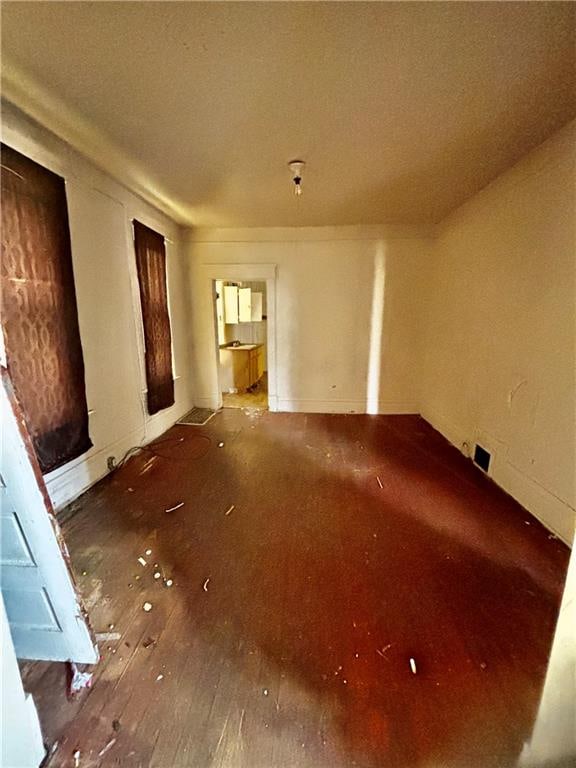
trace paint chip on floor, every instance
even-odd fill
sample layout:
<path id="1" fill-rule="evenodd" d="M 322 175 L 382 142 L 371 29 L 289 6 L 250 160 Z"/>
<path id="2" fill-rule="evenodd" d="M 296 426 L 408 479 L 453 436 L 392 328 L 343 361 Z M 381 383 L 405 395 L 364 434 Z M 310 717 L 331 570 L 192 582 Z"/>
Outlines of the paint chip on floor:
<path id="1" fill-rule="evenodd" d="M 184 502 L 179 502 L 181 503 L 177 504 L 176 505 L 166 509 L 165 510 L 166 513 L 170 513 L 179 509 L 183 506 L 184 506 Z"/>

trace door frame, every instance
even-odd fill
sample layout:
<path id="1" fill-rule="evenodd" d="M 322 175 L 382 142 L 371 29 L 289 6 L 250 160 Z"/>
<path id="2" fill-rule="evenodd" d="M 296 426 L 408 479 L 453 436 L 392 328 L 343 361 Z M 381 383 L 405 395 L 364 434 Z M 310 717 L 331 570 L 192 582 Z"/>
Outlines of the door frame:
<path id="1" fill-rule="evenodd" d="M 217 390 L 211 393 L 212 408 L 221 409 L 223 404 L 220 382 L 220 370 L 215 293 L 215 280 L 221 280 L 232 282 L 248 281 L 265 282 L 266 286 L 266 293 L 268 384 L 268 407 L 270 411 L 278 411 L 277 376 L 277 330 L 276 313 L 277 293 L 276 289 L 277 271 L 277 265 L 268 263 L 256 264 L 239 263 L 235 264 L 227 263 L 219 264 L 203 264 L 200 268 L 202 292 L 209 291 L 209 304 L 212 315 L 212 321 L 209 325 L 212 336 L 210 340 L 211 354 L 212 379 L 215 383 Z"/>

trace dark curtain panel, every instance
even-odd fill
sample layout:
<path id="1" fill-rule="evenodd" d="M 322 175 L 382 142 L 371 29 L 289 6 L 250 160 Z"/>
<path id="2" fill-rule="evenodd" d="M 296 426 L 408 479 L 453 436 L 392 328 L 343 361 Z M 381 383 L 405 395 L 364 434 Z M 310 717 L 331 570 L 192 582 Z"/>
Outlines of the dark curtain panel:
<path id="1" fill-rule="evenodd" d="M 174 383 L 172 373 L 171 335 L 167 296 L 165 243 L 162 235 L 134 220 L 135 249 L 144 329 L 148 411 L 151 415 L 174 404 Z"/>
<path id="2" fill-rule="evenodd" d="M 83 358 L 79 331 L 64 180 L 11 148 L 1 145 L 1 181 L 2 263 L 1 267 L 2 319 L 8 367 L 42 471 L 49 472 L 85 452 L 92 446 L 89 436 Z"/>

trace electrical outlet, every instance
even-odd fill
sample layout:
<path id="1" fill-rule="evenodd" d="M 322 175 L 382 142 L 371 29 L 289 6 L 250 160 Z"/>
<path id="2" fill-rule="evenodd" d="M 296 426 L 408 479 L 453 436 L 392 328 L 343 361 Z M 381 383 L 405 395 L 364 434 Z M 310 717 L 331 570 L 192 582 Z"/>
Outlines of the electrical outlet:
<path id="1" fill-rule="evenodd" d="M 110 456 L 108 457 L 107 458 L 107 467 L 109 471 L 111 471 L 115 468 L 116 464 L 116 460 L 114 456 Z"/>

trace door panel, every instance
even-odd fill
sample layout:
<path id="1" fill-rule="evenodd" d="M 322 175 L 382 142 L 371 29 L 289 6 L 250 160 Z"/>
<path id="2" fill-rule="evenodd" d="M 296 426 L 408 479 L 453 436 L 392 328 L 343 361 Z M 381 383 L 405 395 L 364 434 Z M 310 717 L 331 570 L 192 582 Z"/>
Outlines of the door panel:
<path id="1" fill-rule="evenodd" d="M 69 660 L 81 663 L 96 663 L 98 655 L 79 596 L 76 591 L 68 564 L 68 555 L 56 521 L 20 410 L 12 392 L 10 380 L 4 368 L 0 389 L 2 420 L 2 436 L 0 508 L 0 572 L 1 586 L 12 637 L 17 657 L 24 659 Z"/>

